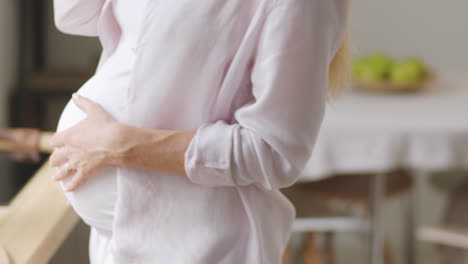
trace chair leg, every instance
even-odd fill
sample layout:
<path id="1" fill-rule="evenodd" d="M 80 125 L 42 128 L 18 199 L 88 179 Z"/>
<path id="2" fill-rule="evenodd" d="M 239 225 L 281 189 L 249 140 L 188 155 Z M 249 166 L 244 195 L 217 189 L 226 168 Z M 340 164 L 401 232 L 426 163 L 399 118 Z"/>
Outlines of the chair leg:
<path id="1" fill-rule="evenodd" d="M 335 262 L 334 253 L 334 240 L 335 234 L 332 232 L 326 232 L 324 238 L 324 249 L 325 263 L 328 264 L 334 264 Z"/>
<path id="2" fill-rule="evenodd" d="M 283 264 L 293 264 L 292 257 L 291 248 L 289 245 L 285 250 L 283 254 L 282 261 Z"/>
<path id="3" fill-rule="evenodd" d="M 390 246 L 387 240 L 386 242 L 385 240 L 384 247 L 383 251 L 384 250 L 383 254 L 384 258 L 384 264 L 393 264 L 393 260 L 392 251 Z"/>
<path id="4" fill-rule="evenodd" d="M 307 233 L 306 237 L 304 254 L 305 258 L 305 264 L 323 264 L 323 259 L 319 251 L 318 250 L 315 239 L 315 233 L 311 232 Z"/>
<path id="5" fill-rule="evenodd" d="M 369 263 L 374 264 L 384 264 L 383 260 L 384 258 L 383 254 L 384 250 L 384 228 L 383 205 L 385 193 L 386 175 L 384 174 L 375 174 L 370 182 L 370 190 L 369 195 L 371 219 L 371 223 L 372 227 L 371 231 L 370 250 L 370 258 Z"/>

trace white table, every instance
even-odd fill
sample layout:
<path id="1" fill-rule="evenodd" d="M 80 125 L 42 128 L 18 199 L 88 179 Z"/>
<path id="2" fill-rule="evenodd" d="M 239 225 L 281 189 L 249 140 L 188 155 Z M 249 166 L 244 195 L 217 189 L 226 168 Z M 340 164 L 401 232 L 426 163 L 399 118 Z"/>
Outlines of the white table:
<path id="1" fill-rule="evenodd" d="M 299 181 L 314 181 L 339 173 L 375 173 L 373 203 L 374 207 L 373 236 L 373 252 L 371 258 L 373 263 L 379 263 L 383 232 L 383 220 L 380 208 L 385 182 L 384 173 L 396 169 L 407 168 L 420 174 L 428 172 L 457 168 L 468 169 L 468 72 L 449 72 L 439 73 L 436 79 L 421 93 L 397 94 L 379 94 L 351 90 L 341 98 L 329 104 L 323 124 L 313 153 Z"/>

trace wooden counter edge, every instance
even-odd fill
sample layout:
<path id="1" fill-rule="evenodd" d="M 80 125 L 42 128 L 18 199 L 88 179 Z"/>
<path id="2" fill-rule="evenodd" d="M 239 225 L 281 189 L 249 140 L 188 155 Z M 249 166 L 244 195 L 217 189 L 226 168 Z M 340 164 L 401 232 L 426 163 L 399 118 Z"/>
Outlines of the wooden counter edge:
<path id="1" fill-rule="evenodd" d="M 9 205 L 7 214 L 5 214 L 0 222 L 0 244 L 9 255 L 11 263 L 20 264 L 36 264 L 47 263 L 66 238 L 78 221 L 78 217 L 74 212 L 68 203 L 60 185 L 49 178 L 54 172 L 54 168 L 50 167 L 47 160 L 19 193 L 15 197 Z"/>
<path id="2" fill-rule="evenodd" d="M 0 245 L 0 263 L 3 264 L 9 264 L 11 263 L 9 259 L 9 255 L 8 257 L 7 253 L 4 248 Z"/>
<path id="3" fill-rule="evenodd" d="M 7 215 L 9 207 L 7 206 L 0 206 L 0 222 L 1 220 L 1 219 Z"/>

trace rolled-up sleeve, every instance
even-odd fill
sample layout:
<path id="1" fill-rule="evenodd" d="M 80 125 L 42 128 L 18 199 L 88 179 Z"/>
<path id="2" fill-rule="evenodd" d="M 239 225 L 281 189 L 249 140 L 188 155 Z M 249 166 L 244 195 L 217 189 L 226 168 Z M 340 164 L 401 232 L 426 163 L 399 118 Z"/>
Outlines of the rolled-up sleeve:
<path id="1" fill-rule="evenodd" d="M 210 186 L 239 186 L 256 184 L 268 189 L 278 189 L 290 186 L 296 182 L 302 170 L 309 159 L 323 118 L 327 93 L 329 65 L 341 43 L 346 30 L 346 19 L 340 16 L 346 13 L 347 1 L 341 0 L 309 0 L 283 1 L 279 0 L 268 12 L 259 40 L 251 73 L 252 93 L 255 101 L 238 109 L 235 113 L 235 123 L 229 124 L 221 120 L 213 123 L 206 123 L 198 128 L 185 154 L 185 168 L 188 178 L 195 183 Z"/>
<path id="2" fill-rule="evenodd" d="M 53 4 L 54 8 L 54 22 L 57 29 L 64 33 L 76 35 L 89 36 L 98 36 L 97 27 L 97 22 L 105 0 L 54 0 Z"/>

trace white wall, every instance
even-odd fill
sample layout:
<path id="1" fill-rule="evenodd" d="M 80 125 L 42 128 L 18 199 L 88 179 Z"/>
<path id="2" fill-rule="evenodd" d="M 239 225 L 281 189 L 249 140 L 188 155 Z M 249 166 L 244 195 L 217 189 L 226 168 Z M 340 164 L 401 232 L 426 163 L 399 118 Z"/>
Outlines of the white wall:
<path id="1" fill-rule="evenodd" d="M 364 53 L 381 50 L 398 57 L 412 54 L 422 56 L 434 69 L 456 69 L 460 68 L 468 69 L 468 0 L 452 0 L 448 1 L 432 0 L 352 0 L 351 27 L 352 38 L 358 53 Z"/>

